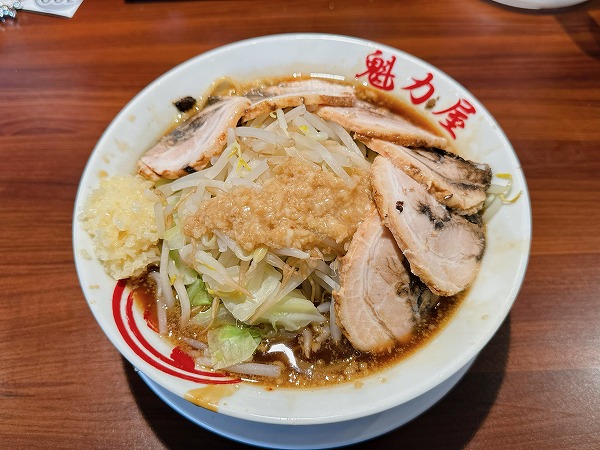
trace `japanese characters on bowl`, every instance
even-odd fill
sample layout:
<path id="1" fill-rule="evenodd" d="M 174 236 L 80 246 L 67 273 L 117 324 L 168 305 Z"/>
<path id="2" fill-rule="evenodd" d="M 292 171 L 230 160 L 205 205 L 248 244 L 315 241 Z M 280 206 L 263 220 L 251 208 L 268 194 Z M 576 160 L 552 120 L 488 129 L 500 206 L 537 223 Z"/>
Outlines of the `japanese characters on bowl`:
<path id="1" fill-rule="evenodd" d="M 420 75 L 412 78 L 412 83 L 402 86 L 401 89 L 410 92 L 410 100 L 413 105 L 421 106 L 430 111 L 434 115 L 440 118 L 436 121 L 456 140 L 455 128 L 463 128 L 469 116 L 476 113 L 476 108 L 466 99 L 460 98 L 453 106 L 435 109 L 440 97 L 434 97 L 436 90 L 436 83 L 433 72 L 426 72 L 424 76 Z M 365 62 L 366 70 L 355 75 L 358 80 L 365 77 L 372 86 L 385 91 L 392 91 L 395 87 L 395 76 L 393 72 L 396 61 L 396 57 L 392 55 L 387 59 L 382 50 L 377 50 L 367 56 Z"/>

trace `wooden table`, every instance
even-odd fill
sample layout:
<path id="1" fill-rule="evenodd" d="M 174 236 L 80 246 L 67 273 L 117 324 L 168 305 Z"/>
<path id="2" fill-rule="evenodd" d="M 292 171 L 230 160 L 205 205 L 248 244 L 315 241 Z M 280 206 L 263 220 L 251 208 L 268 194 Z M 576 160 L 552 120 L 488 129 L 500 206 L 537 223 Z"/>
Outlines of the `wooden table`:
<path id="1" fill-rule="evenodd" d="M 432 409 L 408 425 L 356 448 L 577 448 L 600 448 L 600 1 L 593 1 L 562 10 L 535 12 L 504 7 L 486 0 L 384 1 L 243 1 L 135 2 L 86 0 L 72 20 L 21 12 L 17 20 L 0 23 L 0 355 L 0 448 L 143 448 L 188 447 L 230 449 L 245 447 L 189 423 L 156 397 L 109 342 L 96 323 L 82 295 L 75 272 L 71 242 L 71 222 L 76 189 L 88 156 L 108 123 L 139 90 L 168 69 L 200 53 L 240 39 L 285 32 L 326 32 L 367 38 L 399 48 L 433 64 L 466 86 L 494 115 L 516 149 L 528 180 L 533 210 L 533 240 L 527 277 L 511 314 L 459 385 Z"/>

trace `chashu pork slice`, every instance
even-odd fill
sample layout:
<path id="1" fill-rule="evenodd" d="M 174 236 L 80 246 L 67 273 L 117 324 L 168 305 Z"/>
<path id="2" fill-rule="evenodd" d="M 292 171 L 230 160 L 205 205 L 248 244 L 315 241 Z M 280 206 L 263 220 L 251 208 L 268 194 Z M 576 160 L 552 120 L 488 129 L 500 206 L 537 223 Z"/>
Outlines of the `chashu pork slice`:
<path id="1" fill-rule="evenodd" d="M 411 287 L 411 276 L 403 264 L 405 260 L 389 230 L 383 225 L 376 210 L 364 220 L 357 230 L 349 246 L 347 254 L 343 257 L 340 273 L 340 290 L 333 293 L 336 317 L 343 332 L 354 348 L 369 352 L 379 352 L 390 349 L 398 342 L 406 341 L 412 335 L 414 324 L 411 295 L 414 291 Z"/>
<path id="2" fill-rule="evenodd" d="M 435 294 L 446 296 L 451 296 L 467 288 L 476 276 L 485 248 L 485 237 L 482 223 L 473 223 L 462 216 L 454 213 L 440 203 L 421 185 L 383 156 L 376 156 L 371 169 L 371 180 L 376 204 L 380 215 L 384 223 L 390 230 L 409 263 L 412 273 L 419 277 Z"/>
<path id="3" fill-rule="evenodd" d="M 421 128 L 402 117 L 383 108 L 379 108 L 361 100 L 357 100 L 352 107 L 321 106 L 314 112 L 323 119 L 330 120 L 355 133 L 357 138 L 376 138 L 386 140 L 401 145 L 412 147 L 431 147 L 444 148 L 448 145 L 446 139 Z"/>
<path id="4" fill-rule="evenodd" d="M 323 105 L 351 106 L 355 100 L 354 87 L 330 82 L 318 79 L 309 79 L 284 82 L 263 88 L 250 91 L 246 95 L 253 103 L 244 115 L 243 122 L 251 120 L 262 114 L 284 108 L 295 107 L 303 104 L 308 106 Z"/>
<path id="5" fill-rule="evenodd" d="M 246 97 L 232 96 L 210 98 L 210 104 L 165 136 L 146 153 L 138 162 L 138 172 L 147 178 L 155 180 L 161 178 L 175 179 L 206 167 L 212 157 L 220 154 L 225 148 L 228 128 L 236 126 L 241 116 L 250 105 L 250 101 Z"/>
<path id="6" fill-rule="evenodd" d="M 415 148 L 411 149 L 379 139 L 366 139 L 362 142 L 369 148 L 375 152 L 386 157 L 407 174 L 420 183 L 440 202 L 462 215 L 471 215 L 480 211 L 486 198 L 486 191 L 490 185 L 492 175 L 490 167 L 486 164 L 481 164 L 469 161 L 447 151 L 436 148 Z"/>

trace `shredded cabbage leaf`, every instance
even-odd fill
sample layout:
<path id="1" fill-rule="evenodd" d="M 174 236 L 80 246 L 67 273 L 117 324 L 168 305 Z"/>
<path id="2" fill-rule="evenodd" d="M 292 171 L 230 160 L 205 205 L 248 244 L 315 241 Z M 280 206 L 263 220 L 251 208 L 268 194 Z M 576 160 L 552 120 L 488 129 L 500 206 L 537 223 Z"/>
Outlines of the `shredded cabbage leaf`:
<path id="1" fill-rule="evenodd" d="M 234 325 L 226 325 L 218 328 L 209 330 L 208 335 L 208 342 L 212 364 L 214 369 L 220 369 L 249 360 L 251 358 L 261 341 L 261 336 L 256 330 L 250 327 L 242 327 Z"/>
<path id="2" fill-rule="evenodd" d="M 199 276 L 192 284 L 186 287 L 190 301 L 192 307 L 206 306 L 210 306 L 212 303 L 212 298 L 209 294 L 206 288 L 205 284 Z"/>
<path id="3" fill-rule="evenodd" d="M 259 318 L 259 322 L 268 322 L 276 329 L 282 328 L 288 331 L 294 331 L 299 330 L 312 323 L 321 323 L 326 320 L 319 312 L 314 304 L 310 301 L 298 290 L 294 290 L 278 302 Z"/>

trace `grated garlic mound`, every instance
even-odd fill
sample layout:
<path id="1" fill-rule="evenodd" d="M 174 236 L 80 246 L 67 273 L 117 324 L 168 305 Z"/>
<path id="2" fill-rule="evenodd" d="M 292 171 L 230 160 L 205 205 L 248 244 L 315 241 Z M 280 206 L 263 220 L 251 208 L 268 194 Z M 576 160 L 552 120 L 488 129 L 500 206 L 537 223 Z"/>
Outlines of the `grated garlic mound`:
<path id="1" fill-rule="evenodd" d="M 135 175 L 127 175 L 103 178 L 98 187 L 91 194 L 80 216 L 83 228 L 89 233 L 93 240 L 95 248 L 95 253 L 109 275 L 118 280 L 142 274 L 148 265 L 159 261 L 160 253 L 158 245 L 159 237 L 156 226 L 154 204 L 143 192 L 154 184 Z"/>

